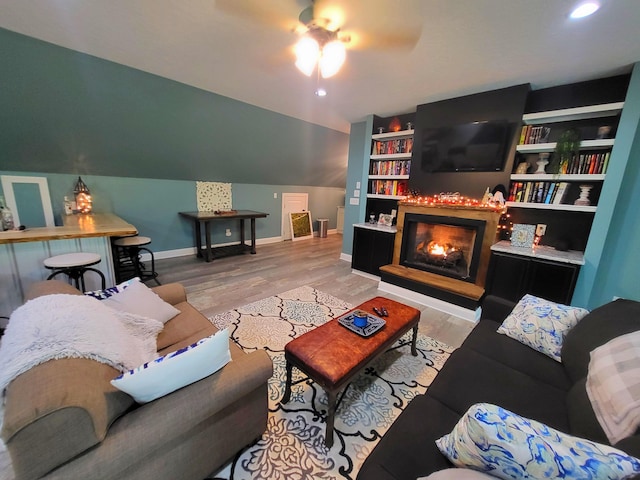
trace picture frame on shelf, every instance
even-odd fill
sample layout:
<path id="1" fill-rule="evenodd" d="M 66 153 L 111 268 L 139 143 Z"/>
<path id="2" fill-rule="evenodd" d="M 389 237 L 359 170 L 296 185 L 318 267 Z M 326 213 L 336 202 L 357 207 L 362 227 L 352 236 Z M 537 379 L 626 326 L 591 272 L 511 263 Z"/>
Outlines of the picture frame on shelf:
<path id="1" fill-rule="evenodd" d="M 534 244 L 535 237 L 536 225 L 528 224 L 514 224 L 511 235 L 511 245 L 515 247 L 521 247 L 532 248 Z"/>
<path id="2" fill-rule="evenodd" d="M 378 223 L 379 225 L 388 226 L 392 226 L 393 218 L 394 218 L 392 215 L 388 214 L 382 214 L 382 212 L 379 216 Z"/>

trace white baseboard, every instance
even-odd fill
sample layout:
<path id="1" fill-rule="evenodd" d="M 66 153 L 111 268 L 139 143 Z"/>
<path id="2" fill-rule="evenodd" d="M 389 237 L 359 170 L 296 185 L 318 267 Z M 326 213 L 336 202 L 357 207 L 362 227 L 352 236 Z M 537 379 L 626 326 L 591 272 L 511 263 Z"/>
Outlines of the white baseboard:
<path id="1" fill-rule="evenodd" d="M 392 294 L 420 304 L 471 322 L 475 324 L 479 321 L 481 313 L 481 306 L 474 310 L 469 309 L 453 304 L 416 292 L 382 281 L 378 284 L 378 289 L 384 292 Z M 359 273 L 356 270 L 352 273 Z"/>
<path id="2" fill-rule="evenodd" d="M 196 254 L 196 247 L 188 247 L 186 248 L 153 252 L 156 260 L 163 259 L 173 258 L 192 255 Z M 272 237 L 256 239 L 256 245 L 262 245 L 276 243 L 283 241 L 282 236 Z M 240 242 L 236 241 L 234 242 L 230 242 L 212 245 L 212 247 L 220 247 L 238 244 Z M 141 261 L 149 261 L 151 256 L 145 252 L 141 257 Z"/>
<path id="3" fill-rule="evenodd" d="M 380 277 L 372 274 L 354 269 L 352 269 L 351 273 L 373 280 L 378 281 L 382 280 L 381 279 Z"/>
<path id="4" fill-rule="evenodd" d="M 352 259 L 352 255 L 351 255 L 341 252 L 339 259 L 351 263 Z"/>

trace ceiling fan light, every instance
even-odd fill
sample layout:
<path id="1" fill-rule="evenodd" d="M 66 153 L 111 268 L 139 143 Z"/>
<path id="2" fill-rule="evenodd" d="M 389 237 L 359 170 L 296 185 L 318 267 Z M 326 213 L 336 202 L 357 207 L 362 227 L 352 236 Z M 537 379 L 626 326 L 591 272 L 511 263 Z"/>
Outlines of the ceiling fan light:
<path id="1" fill-rule="evenodd" d="M 320 55 L 320 48 L 318 42 L 314 39 L 310 37 L 303 37 L 298 42 L 295 47 L 296 60 L 295 65 L 301 72 L 308 76 L 312 74 Z"/>
<path id="2" fill-rule="evenodd" d="M 346 50 L 344 45 L 345 44 L 338 40 L 328 42 L 324 47 L 319 62 L 320 70 L 323 78 L 328 78 L 336 74 L 340 69 L 346 58 Z"/>
<path id="3" fill-rule="evenodd" d="M 576 6 L 576 8 L 571 12 L 570 17 L 573 19 L 577 19 L 586 17 L 596 12 L 600 7 L 599 2 L 595 1 L 585 1 Z"/>

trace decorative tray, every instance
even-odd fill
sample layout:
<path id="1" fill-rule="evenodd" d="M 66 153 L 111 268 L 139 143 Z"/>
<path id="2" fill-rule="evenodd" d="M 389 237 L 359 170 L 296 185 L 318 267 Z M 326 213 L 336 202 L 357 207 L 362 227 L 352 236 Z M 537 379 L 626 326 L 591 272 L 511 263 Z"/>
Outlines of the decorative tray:
<path id="1" fill-rule="evenodd" d="M 385 325 L 385 320 L 366 312 L 368 318 L 367 325 L 363 327 L 360 327 L 354 324 L 355 310 L 339 317 L 337 322 L 356 333 L 364 337 L 370 336 Z"/>

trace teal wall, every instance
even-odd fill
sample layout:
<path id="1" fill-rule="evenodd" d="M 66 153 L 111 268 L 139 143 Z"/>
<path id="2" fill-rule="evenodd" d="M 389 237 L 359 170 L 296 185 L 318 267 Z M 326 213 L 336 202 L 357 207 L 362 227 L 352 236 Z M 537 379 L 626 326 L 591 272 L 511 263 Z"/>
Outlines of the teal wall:
<path id="1" fill-rule="evenodd" d="M 370 115 L 365 122 L 351 124 L 349 148 L 349 162 L 348 166 L 345 205 L 343 239 L 342 253 L 352 255 L 353 239 L 353 225 L 357 223 L 362 223 L 365 216 L 368 185 L 366 179 L 368 175 L 371 135 L 373 128 L 373 115 Z M 357 182 L 360 182 L 360 189 L 359 205 L 351 205 L 350 201 L 357 186 Z"/>
<path id="2" fill-rule="evenodd" d="M 57 46 L 0 28 L 0 171 L 67 173 L 77 175 L 230 182 L 235 184 L 292 185 L 344 188 L 348 153 L 348 135 L 131 68 Z"/>
<path id="3" fill-rule="evenodd" d="M 178 211 L 196 211 L 195 182 L 180 180 L 144 179 L 126 177 L 82 176 L 83 180 L 91 190 L 94 212 L 112 212 L 135 226 L 142 235 L 152 237 L 152 249 L 157 252 L 194 247 L 193 226 L 189 221 L 179 216 Z M 344 204 L 344 189 L 328 187 L 238 184 L 232 184 L 232 205 L 234 209 L 256 210 L 270 214 L 267 218 L 256 220 L 256 235 L 258 239 L 281 236 L 282 204 L 282 192 L 305 192 L 309 194 L 309 210 L 312 214 L 313 228 L 317 230 L 316 218 L 329 218 L 328 229 L 336 229 L 337 206 Z M 0 175 L 46 176 L 56 223 L 61 226 L 62 221 L 64 196 L 71 196 L 77 177 L 69 174 L 33 173 L 0 171 Z M 218 244 L 239 240 L 238 221 L 216 222 L 211 241 Z M 232 236 L 227 238 L 224 234 L 226 228 L 232 229 Z M 29 223 L 21 216 L 21 222 L 28 227 Z"/>
<path id="4" fill-rule="evenodd" d="M 640 300 L 640 268 L 640 224 L 638 220 L 638 208 L 640 198 L 640 64 L 636 64 L 633 71 L 607 174 L 600 197 L 590 236 L 585 253 L 586 264 L 582 267 L 573 299 L 573 304 L 592 308 L 612 300 L 614 296 Z"/>

